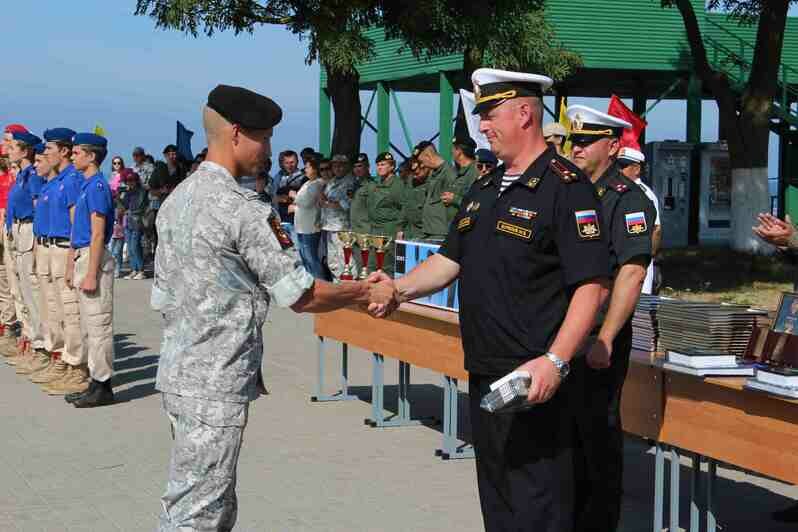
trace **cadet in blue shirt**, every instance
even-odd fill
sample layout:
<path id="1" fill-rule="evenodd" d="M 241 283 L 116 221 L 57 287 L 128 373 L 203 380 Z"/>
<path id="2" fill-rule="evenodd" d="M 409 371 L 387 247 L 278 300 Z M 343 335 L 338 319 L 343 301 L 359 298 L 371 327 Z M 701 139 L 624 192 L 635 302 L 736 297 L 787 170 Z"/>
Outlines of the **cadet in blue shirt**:
<path id="1" fill-rule="evenodd" d="M 34 201 L 39 195 L 43 179 L 37 175 L 33 166 L 34 158 L 34 147 L 41 142 L 40 138 L 28 132 L 14 132 L 9 147 L 9 160 L 19 163 L 21 168 L 14 185 L 9 193 L 6 221 L 6 229 L 11 235 L 17 288 L 19 312 L 23 326 L 22 356 L 16 361 L 17 371 L 24 374 L 30 373 L 29 367 L 34 358 L 33 350 L 44 351 L 44 344 L 40 328 L 38 301 L 38 281 L 32 274 L 34 258 L 34 238 L 33 231 Z"/>
<path id="2" fill-rule="evenodd" d="M 73 139 L 72 161 L 76 169 L 84 175 L 84 181 L 75 209 L 71 240 L 74 258 L 74 276 L 68 274 L 67 279 L 73 278 L 72 284 L 78 288 L 78 298 L 81 319 L 82 345 L 88 356 L 88 366 L 91 378 L 88 388 L 82 393 L 67 394 L 64 398 L 78 408 L 93 407 L 112 403 L 114 398 L 110 380 L 113 373 L 114 348 L 113 343 L 113 274 L 115 270 L 114 260 L 107 248 L 112 232 L 114 210 L 110 187 L 99 167 L 107 155 L 107 141 L 104 137 L 91 133 L 78 133 Z"/>
<path id="3" fill-rule="evenodd" d="M 60 296 L 55 291 L 55 286 L 50 275 L 49 240 L 49 195 L 55 178 L 58 174 L 57 168 L 44 153 L 46 144 L 40 143 L 35 148 L 35 166 L 37 174 L 46 180 L 40 192 L 39 198 L 35 204 L 33 230 L 36 240 L 34 255 L 35 259 L 35 275 L 38 282 L 39 292 L 38 304 L 39 308 L 41 332 L 44 343 L 44 351 L 36 353 L 29 367 L 31 369 L 30 378 L 32 382 L 40 382 L 41 378 L 50 374 L 63 346 L 63 315 L 59 315 L 55 300 Z"/>
<path id="4" fill-rule="evenodd" d="M 83 182 L 83 177 L 71 163 L 73 141 L 76 132 L 68 128 L 60 127 L 46 130 L 43 135 L 46 142 L 45 154 L 58 172 L 47 193 L 48 210 L 50 274 L 58 296 L 56 300 L 57 313 L 63 317 L 63 330 L 64 340 L 60 358 L 54 364 L 49 374 L 38 380 L 49 395 L 61 395 L 85 391 L 89 384 L 88 360 L 87 354 L 82 348 L 79 306 L 77 290 L 68 283 L 66 277 L 70 252 L 70 240 L 72 228 L 71 220 Z"/>

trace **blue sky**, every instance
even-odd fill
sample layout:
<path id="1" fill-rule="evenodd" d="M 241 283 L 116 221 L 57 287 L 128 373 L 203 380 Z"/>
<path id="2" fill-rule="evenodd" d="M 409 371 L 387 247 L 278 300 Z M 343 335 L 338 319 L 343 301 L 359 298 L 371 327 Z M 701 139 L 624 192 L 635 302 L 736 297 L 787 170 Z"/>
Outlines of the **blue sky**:
<path id="1" fill-rule="evenodd" d="M 174 31 L 157 30 L 149 17 L 133 17 L 135 0 L 81 0 L 75 3 L 50 0 L 43 2 L 14 2 L 2 12 L 11 23 L 4 24 L 4 42 L 15 44 L 6 50 L 1 78 L 0 123 L 21 122 L 38 134 L 48 127 L 66 126 L 78 130 L 91 130 L 98 122 L 108 131 L 110 154 L 121 154 L 128 163 L 133 146 L 140 145 L 159 158 L 164 145 L 174 142 L 177 119 L 195 132 L 193 146 L 195 153 L 204 146 L 200 112 L 209 91 L 219 83 L 245 86 L 274 98 L 284 108 L 284 120 L 275 132 L 273 152 L 318 145 L 318 65 L 305 65 L 306 44 L 282 27 L 260 27 L 253 35 L 225 33 L 195 39 Z M 399 94 L 399 99 L 414 142 L 434 135 L 437 130 L 437 96 L 421 94 Z M 685 105 L 683 101 L 663 101 L 648 116 L 647 140 L 685 139 Z M 714 102 L 706 101 L 703 107 L 702 140 L 713 141 L 717 135 L 717 119 Z M 395 111 L 392 117 L 392 141 L 407 151 Z M 368 129 L 363 136 L 362 149 L 374 157 L 376 138 Z M 603 110 L 608 100 L 572 98 L 570 103 L 585 103 Z M 775 145 L 772 141 L 771 175 L 776 176 Z M 361 93 L 364 110 L 370 94 Z M 546 104 L 554 108 L 550 97 Z"/>

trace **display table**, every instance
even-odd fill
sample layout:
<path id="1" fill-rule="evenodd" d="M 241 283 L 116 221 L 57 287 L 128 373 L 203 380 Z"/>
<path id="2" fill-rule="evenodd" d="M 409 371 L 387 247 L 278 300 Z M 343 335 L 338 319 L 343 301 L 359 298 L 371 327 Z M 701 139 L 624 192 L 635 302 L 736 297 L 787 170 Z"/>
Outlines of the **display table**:
<path id="1" fill-rule="evenodd" d="M 654 532 L 662 531 L 666 503 L 669 498 L 670 531 L 679 531 L 679 488 L 680 458 L 683 453 L 692 456 L 690 507 L 690 532 L 698 532 L 704 520 L 708 532 L 714 532 L 717 526 L 712 506 L 716 465 L 719 461 L 787 482 L 798 483 L 798 401 L 743 388 L 744 378 L 700 378 L 663 370 L 661 359 L 645 352 L 633 351 L 628 375 L 624 388 L 622 406 L 623 425 L 626 432 L 654 441 L 656 446 L 655 469 Z M 464 369 L 457 313 L 404 303 L 389 319 L 376 320 L 357 307 L 316 316 L 315 332 L 320 338 L 318 398 L 325 400 L 348 399 L 346 365 L 347 346 L 351 344 L 373 353 L 372 418 L 368 421 L 375 427 L 402 426 L 417 424 L 411 417 L 408 399 L 409 369 L 412 364 L 443 374 L 443 444 L 439 454 L 445 458 L 473 457 L 473 450 L 457 440 L 457 382 L 468 377 Z M 324 345 L 325 337 L 343 343 L 342 386 L 337 395 L 322 396 Z M 390 421 L 383 418 L 383 362 L 385 356 L 399 360 L 399 414 Z M 666 500 L 665 453 L 670 454 L 669 496 Z M 708 471 L 702 483 L 701 461 L 708 462 Z"/>

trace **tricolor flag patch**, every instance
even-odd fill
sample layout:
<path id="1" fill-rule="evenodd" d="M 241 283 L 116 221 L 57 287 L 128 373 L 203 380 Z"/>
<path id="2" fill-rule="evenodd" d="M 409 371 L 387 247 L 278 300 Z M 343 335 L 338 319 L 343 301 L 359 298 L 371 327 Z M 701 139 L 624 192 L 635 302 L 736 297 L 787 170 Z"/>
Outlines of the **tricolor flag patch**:
<path id="1" fill-rule="evenodd" d="M 576 211 L 575 215 L 578 234 L 581 239 L 590 240 L 600 237 L 600 229 L 596 210 L 583 210 L 581 211 Z"/>
<path id="2" fill-rule="evenodd" d="M 647 224 L 645 214 L 643 211 L 625 214 L 625 220 L 627 232 L 632 235 L 640 235 L 647 232 Z"/>

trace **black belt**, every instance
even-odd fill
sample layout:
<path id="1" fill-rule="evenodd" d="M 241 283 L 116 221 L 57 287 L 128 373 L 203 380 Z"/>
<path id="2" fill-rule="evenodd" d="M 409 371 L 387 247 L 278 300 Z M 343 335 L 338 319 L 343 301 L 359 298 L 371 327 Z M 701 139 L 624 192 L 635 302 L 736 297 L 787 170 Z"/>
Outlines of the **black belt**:
<path id="1" fill-rule="evenodd" d="M 31 217 L 27 217 L 29 218 L 21 218 L 23 219 L 18 218 L 14 218 L 14 222 L 17 223 L 25 224 L 26 223 L 31 223 L 33 222 L 33 218 Z"/>
<path id="2" fill-rule="evenodd" d="M 58 237 L 37 237 L 36 240 L 38 244 L 48 246 L 54 246 L 62 248 L 70 248 L 70 238 Z"/>
<path id="3" fill-rule="evenodd" d="M 49 246 L 49 238 L 47 237 L 36 237 L 36 240 L 37 244 L 41 245 L 45 245 Z"/>

